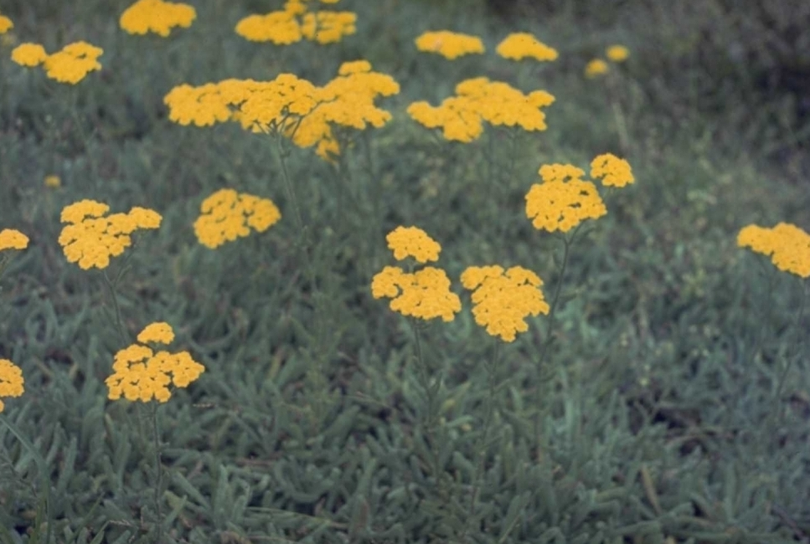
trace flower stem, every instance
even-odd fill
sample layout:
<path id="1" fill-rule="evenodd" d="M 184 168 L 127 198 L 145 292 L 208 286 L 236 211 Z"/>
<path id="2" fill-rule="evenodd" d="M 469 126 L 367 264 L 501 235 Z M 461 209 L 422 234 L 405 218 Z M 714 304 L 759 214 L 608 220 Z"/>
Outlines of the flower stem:
<path id="1" fill-rule="evenodd" d="M 151 408 L 152 424 L 154 447 L 155 477 L 154 498 L 154 504 L 157 520 L 156 524 L 157 528 L 157 533 L 156 544 L 162 544 L 163 528 L 163 521 L 161 505 L 161 497 L 162 477 L 163 473 L 161 463 L 161 457 L 160 438 L 158 416 L 158 404 L 154 401 Z"/>
<path id="2" fill-rule="evenodd" d="M 103 278 L 111 296 L 115 312 L 116 325 L 119 335 L 124 343 L 128 343 L 128 338 L 123 327 L 120 308 L 117 298 L 115 285 L 111 281 L 105 270 L 103 270 Z"/>
<path id="3" fill-rule="evenodd" d="M 798 354 L 798 347 L 800 347 L 800 341 L 804 338 L 801 332 L 801 325 L 808 296 L 808 281 L 803 281 L 802 298 L 794 329 L 795 329 L 794 341 L 787 351 L 785 366 L 779 380 L 776 393 L 774 399 L 774 409 L 778 414 L 777 425 L 781 427 L 783 420 L 783 412 L 779 405 L 782 392 L 785 384 L 786 378 L 792 366 L 793 361 Z"/>

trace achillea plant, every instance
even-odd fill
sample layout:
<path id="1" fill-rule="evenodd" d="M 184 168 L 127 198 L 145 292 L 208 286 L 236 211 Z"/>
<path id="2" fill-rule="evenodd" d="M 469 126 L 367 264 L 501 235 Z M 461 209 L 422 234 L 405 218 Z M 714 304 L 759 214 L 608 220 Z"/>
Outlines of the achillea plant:
<path id="1" fill-rule="evenodd" d="M 751 224 L 741 229 L 737 238 L 737 246 L 745 248 L 749 248 L 756 253 L 770 257 L 772 263 L 781 271 L 796 275 L 803 279 L 810 277 L 810 235 L 800 228 L 792 224 L 783 222 L 770 229 Z"/>
<path id="2" fill-rule="evenodd" d="M 15 26 L 9 17 L 5 16 L 0 13 L 0 35 L 5 34 Z"/>
<path id="3" fill-rule="evenodd" d="M 606 57 L 610 60 L 614 62 L 622 62 L 628 59 L 630 54 L 628 48 L 622 45 L 611 45 L 605 50 Z"/>
<path id="4" fill-rule="evenodd" d="M 622 188 L 629 184 L 634 183 L 634 178 L 631 167 L 627 160 L 619 158 L 612 154 L 608 153 L 599 155 L 592 160 L 590 174 L 593 179 L 601 179 L 602 186 Z"/>
<path id="5" fill-rule="evenodd" d="M 13 49 L 11 57 L 14 62 L 26 67 L 34 67 L 42 64 L 48 77 L 62 83 L 75 84 L 81 81 L 89 72 L 102 69 L 97 59 L 103 54 L 103 50 L 84 41 L 79 41 L 67 45 L 61 50 L 49 56 L 41 45 L 32 43 L 24 43 Z"/>
<path id="6" fill-rule="evenodd" d="M 248 40 L 259 42 L 271 42 L 277 45 L 288 45 L 305 39 L 323 44 L 339 42 L 342 38 L 355 33 L 356 14 L 352 12 L 338 12 L 323 10 L 310 13 L 307 2 L 299 0 L 287 0 L 283 10 L 271 12 L 264 15 L 251 15 L 239 21 L 235 29 L 236 33 Z M 323 2 L 336 4 L 336 0 Z"/>
<path id="7" fill-rule="evenodd" d="M 608 64 L 602 59 L 597 58 L 589 61 L 586 65 L 584 71 L 585 75 L 590 78 L 594 78 L 601 75 L 608 73 L 609 69 Z"/>
<path id="8" fill-rule="evenodd" d="M 168 2 L 161 0 L 138 0 L 124 11 L 119 20 L 120 27 L 129 34 L 143 35 L 152 32 L 167 38 L 173 27 L 189 28 L 196 17 L 195 8 L 187 4 Z"/>
<path id="9" fill-rule="evenodd" d="M 11 259 L 9 255 L 14 250 L 22 250 L 27 248 L 29 243 L 29 239 L 26 235 L 15 229 L 3 229 L 0 233 L 0 276 L 1 278 Z"/>
<path id="10" fill-rule="evenodd" d="M 199 242 L 209 248 L 214 249 L 227 242 L 248 236 L 251 228 L 258 232 L 263 232 L 276 223 L 281 219 L 281 213 L 272 201 L 244 193 L 240 194 L 232 189 L 222 189 L 207 197 L 201 204 L 201 214 L 194 224 L 194 230 Z"/>
<path id="11" fill-rule="evenodd" d="M 22 374 L 22 370 L 11 361 L 6 359 L 0 359 L 0 412 L 4 411 L 5 406 L 2 397 L 20 397 L 24 392 L 24 379 Z"/>
<path id="12" fill-rule="evenodd" d="M 505 38 L 496 48 L 497 54 L 504 58 L 515 60 L 520 60 L 526 58 L 532 58 L 538 61 L 555 61 L 558 57 L 558 51 L 541 42 L 533 35 L 529 33 L 512 33 Z"/>
<path id="13" fill-rule="evenodd" d="M 533 185 L 526 195 L 526 214 L 532 221 L 534 227 L 539 230 L 567 232 L 587 219 L 597 219 L 607 213 L 604 203 L 592 182 L 581 179 L 584 174 L 583 170 L 572 165 L 561 164 L 543 165 L 539 170 L 543 183 Z"/>
<path id="14" fill-rule="evenodd" d="M 479 37 L 445 30 L 440 31 L 426 31 L 415 39 L 416 46 L 419 51 L 438 54 L 448 59 L 452 60 L 464 55 L 473 54 L 482 54 L 486 51 L 482 41 Z"/>

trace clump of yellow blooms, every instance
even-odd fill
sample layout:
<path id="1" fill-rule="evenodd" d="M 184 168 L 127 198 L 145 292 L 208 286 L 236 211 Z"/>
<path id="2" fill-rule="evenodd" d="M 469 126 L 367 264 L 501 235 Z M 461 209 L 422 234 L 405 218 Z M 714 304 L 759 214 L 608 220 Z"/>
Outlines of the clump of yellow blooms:
<path id="1" fill-rule="evenodd" d="M 83 41 L 79 41 L 67 45 L 61 50 L 49 56 L 41 45 L 32 43 L 25 43 L 18 46 L 12 51 L 11 59 L 22 66 L 33 67 L 42 64 L 48 77 L 63 83 L 75 84 L 82 80 L 89 72 L 102 69 L 97 59 L 104 53 L 102 49 Z"/>
<path id="2" fill-rule="evenodd" d="M 6 16 L 0 14 L 0 34 L 4 34 L 14 27 L 13 22 Z"/>
<path id="3" fill-rule="evenodd" d="M 440 31 L 431 31 L 425 32 L 415 39 L 416 46 L 419 51 L 439 54 L 448 59 L 452 60 L 461 56 L 471 54 L 481 54 L 485 52 L 485 48 L 482 41 L 479 37 L 445 30 Z"/>
<path id="4" fill-rule="evenodd" d="M 450 290 L 450 281 L 445 271 L 435 267 L 427 266 L 413 273 L 407 273 L 399 267 L 387 266 L 373 277 L 371 287 L 374 299 L 391 298 L 390 308 L 404 315 L 428 320 L 440 317 L 447 322 L 452 321 L 455 314 L 461 310 L 460 298 Z M 413 256 L 418 262 L 437 261 L 441 246 L 422 230 L 415 227 L 406 228 L 399 226 L 387 236 L 388 246 L 398 261 Z"/>
<path id="5" fill-rule="evenodd" d="M 161 0 L 138 0 L 124 11 L 119 20 L 120 27 L 125 31 L 131 34 L 143 35 L 149 32 L 155 33 L 163 37 L 167 37 L 173 27 L 189 28 L 196 17 L 195 8 L 187 4 L 168 2 Z"/>
<path id="6" fill-rule="evenodd" d="M 110 209 L 108 205 L 92 200 L 86 199 L 67 206 L 61 212 L 61 223 L 69 223 L 62 230 L 58 240 L 68 261 L 77 264 L 85 270 L 95 267 L 104 270 L 109 264 L 110 258 L 121 255 L 131 244 L 131 234 L 138 229 L 158 229 L 162 219 L 161 215 L 150 209 L 135 206 L 127 213 L 117 213 L 104 217 Z"/>
<path id="7" fill-rule="evenodd" d="M 590 174 L 592 178 L 597 179 L 602 178 L 602 185 L 609 187 L 611 186 L 620 188 L 635 182 L 631 167 L 627 160 L 619 158 L 612 154 L 607 153 L 595 157 L 591 163 L 591 169 Z"/>
<path id="8" fill-rule="evenodd" d="M 526 196 L 526 213 L 528 218 L 533 219 L 533 226 L 538 230 L 543 229 L 551 232 L 560 231 L 567 232 L 587 219 L 597 219 L 608 212 L 593 182 L 583 180 L 584 171 L 572 165 L 566 164 L 543 165 L 538 171 L 543 181 L 539 184 L 533 184 Z"/>
<path id="9" fill-rule="evenodd" d="M 608 64 L 604 60 L 600 59 L 593 59 L 588 62 L 585 68 L 585 75 L 592 78 L 606 73 L 609 71 Z"/>
<path id="10" fill-rule="evenodd" d="M 281 213 L 271 200 L 244 193 L 238 193 L 232 189 L 222 189 L 207 197 L 201 204 L 201 214 L 194 223 L 194 231 L 200 243 L 212 249 L 241 237 L 247 237 L 250 233 L 250 228 L 262 233 L 281 219 Z"/>
<path id="11" fill-rule="evenodd" d="M 13 397 L 20 397 L 24 392 L 24 379 L 22 374 L 22 370 L 11 361 L 6 359 L 0 359 L 0 397 Z M 0 399 L 0 412 L 3 412 L 5 405 L 1 398 Z"/>
<path id="12" fill-rule="evenodd" d="M 540 42 L 535 36 L 530 33 L 512 33 L 505 38 L 496 48 L 497 54 L 504 58 L 516 60 L 520 60 L 527 57 L 533 58 L 539 61 L 555 61 L 558 57 L 558 52 L 554 49 Z"/>
<path id="13" fill-rule="evenodd" d="M 473 313 L 476 323 L 481 326 L 492 336 L 500 336 L 504 342 L 514 342 L 517 332 L 524 332 L 529 329 L 525 319 L 528 315 L 536 316 L 541 313 L 548 314 L 550 308 L 546 301 L 540 288 L 543 284 L 542 280 L 533 272 L 518 266 L 512 267 L 505 271 L 500 265 L 479 267 L 473 266 L 467 268 L 462 274 L 460 279 L 465 288 L 472 291 Z"/>
<path id="14" fill-rule="evenodd" d="M 12 249 L 21 250 L 27 248 L 29 241 L 28 237 L 16 229 L 3 229 L 0 233 L 0 251 Z"/>
<path id="15" fill-rule="evenodd" d="M 494 125 L 519 126 L 527 131 L 541 131 L 546 130 L 545 115 L 542 109 L 552 104 L 555 100 L 553 96 L 544 90 L 537 90 L 525 95 L 520 91 L 503 82 L 491 82 L 486 76 L 463 81 L 456 86 L 455 95 L 444 100 L 440 106 L 434 107 L 424 101 L 413 102 L 407 109 L 408 114 L 416 121 L 428 128 L 442 128 L 444 139 L 468 143 L 478 138 L 483 132 L 482 120 Z"/>
<path id="16" fill-rule="evenodd" d="M 109 389 L 108 399 L 117 400 L 123 397 L 130 401 L 148 402 L 154 399 L 162 403 L 168 401 L 171 396 L 168 386 L 172 384 L 176 387 L 184 388 L 197 379 L 205 370 L 204 366 L 194 360 L 187 351 L 172 354 L 166 351 L 154 352 L 146 343 L 169 344 L 174 338 L 174 333 L 168 323 L 158 322 L 148 326 L 136 337 L 141 344 L 136 343 L 116 352 L 113 366 L 114 374 L 104 380 Z"/>
<path id="17" fill-rule="evenodd" d="M 769 229 L 752 224 L 742 228 L 738 234 L 737 243 L 738 247 L 747 247 L 757 253 L 770 257 L 772 262 L 779 270 L 794 274 L 806 280 L 810 275 L 810 235 L 799 227 L 789 223 L 782 222 Z"/>
<path id="18" fill-rule="evenodd" d="M 239 21 L 235 29 L 237 34 L 251 41 L 262 42 L 271 42 L 277 45 L 288 45 L 305 39 L 323 44 L 339 42 L 343 37 L 356 33 L 356 14 L 352 12 L 339 12 L 324 10 L 310 12 L 305 1 L 299 0 L 287 0 L 283 10 L 271 12 L 264 15 L 251 15 Z M 337 0 L 326 1 L 322 3 L 336 3 Z"/>
<path id="19" fill-rule="evenodd" d="M 606 74 L 609 70 L 609 66 L 607 62 L 602 59 L 597 58 L 587 62 L 585 69 L 585 75 L 591 78 Z M 605 52 L 606 57 L 611 61 L 617 63 L 625 61 L 629 56 L 629 50 L 625 46 L 619 45 L 612 45 L 607 48 Z"/>
<path id="20" fill-rule="evenodd" d="M 622 62 L 626 60 L 629 56 L 629 51 L 627 47 L 620 45 L 610 45 L 606 50 L 606 55 L 608 59 L 614 62 Z"/>

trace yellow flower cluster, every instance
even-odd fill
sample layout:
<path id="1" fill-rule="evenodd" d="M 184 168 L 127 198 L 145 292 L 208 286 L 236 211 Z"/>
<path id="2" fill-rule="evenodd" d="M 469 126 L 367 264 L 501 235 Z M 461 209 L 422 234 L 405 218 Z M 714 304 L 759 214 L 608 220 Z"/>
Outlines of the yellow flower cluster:
<path id="1" fill-rule="evenodd" d="M 585 76 L 592 78 L 607 73 L 609 70 L 609 66 L 607 62 L 600 58 L 596 58 L 587 63 L 585 69 Z M 607 48 L 605 52 L 606 57 L 611 61 L 617 63 L 625 61 L 629 56 L 629 51 L 627 47 L 620 45 L 612 45 Z"/>
<path id="2" fill-rule="evenodd" d="M 271 200 L 244 193 L 240 194 L 232 189 L 222 189 L 207 197 L 201 204 L 201 214 L 194 223 L 194 231 L 200 243 L 212 249 L 241 237 L 247 237 L 250 233 L 249 227 L 259 232 L 263 232 L 281 219 L 281 213 Z"/>
<path id="3" fill-rule="evenodd" d="M 82 80 L 89 72 L 101 69 L 101 65 L 97 60 L 103 53 L 102 49 L 83 41 L 79 41 L 67 45 L 61 50 L 49 56 L 41 45 L 32 43 L 24 43 L 13 49 L 11 57 L 14 62 L 23 66 L 32 67 L 43 64 L 47 77 L 63 83 L 75 84 Z"/>
<path id="4" fill-rule="evenodd" d="M 47 175 L 44 179 L 44 183 L 46 187 L 51 188 L 59 188 L 61 185 L 61 178 L 56 175 Z"/>
<path id="5" fill-rule="evenodd" d="M 588 77 L 595 77 L 607 73 L 609 70 L 608 63 L 601 59 L 593 59 L 587 63 L 585 69 L 585 75 Z"/>
<path id="6" fill-rule="evenodd" d="M 22 370 L 11 361 L 6 359 L 0 359 L 0 397 L 20 397 L 24 392 L 24 379 L 22 374 Z M 1 398 L 0 401 L 0 412 L 3 412 L 5 406 Z"/>
<path id="7" fill-rule="evenodd" d="M 251 41 L 264 42 L 269 41 L 277 45 L 288 45 L 305 39 L 323 44 L 339 42 L 342 38 L 355 33 L 356 14 L 352 12 L 339 12 L 320 10 L 314 13 L 309 11 L 305 0 L 287 0 L 283 10 L 271 12 L 264 15 L 251 15 L 239 21 L 235 29 L 237 34 Z M 324 3 L 336 3 L 337 0 L 320 0 Z"/>
<path id="8" fill-rule="evenodd" d="M 12 229 L 3 229 L 0 233 L 0 251 L 11 249 L 21 250 L 27 248 L 29 242 L 29 238 L 18 230 Z"/>
<path id="9" fill-rule="evenodd" d="M 455 313 L 461 311 L 461 303 L 459 297 L 450 291 L 450 280 L 444 270 L 429 266 L 412 273 L 407 273 L 398 267 L 387 266 L 373 277 L 371 287 L 374 299 L 391 298 L 390 308 L 406 316 L 411 316 L 426 320 L 440 317 L 447 322 L 452 321 Z M 438 260 L 438 255 L 441 250 L 440 245 L 422 230 L 415 227 L 406 228 L 399 227 L 387 235 L 388 245 L 397 260 L 402 260 L 410 256 L 422 263 Z"/>
<path id="10" fill-rule="evenodd" d="M 810 235 L 802 229 L 792 224 L 781 222 L 771 229 L 760 227 L 754 224 L 742 228 L 738 234 L 737 243 L 739 247 L 747 247 L 757 253 L 771 257 L 771 261 L 779 270 L 793 274 L 805 279 L 810 278 Z"/>
<path id="11" fill-rule="evenodd" d="M 173 354 L 166 351 L 155 352 L 145 344 L 149 342 L 168 345 L 174 338 L 173 329 L 166 323 L 160 322 L 149 325 L 138 336 L 138 342 L 116 353 L 113 366 L 114 374 L 104 380 L 109 389 L 108 399 L 117 400 L 123 397 L 130 401 L 148 402 L 154 399 L 162 403 L 168 401 L 171 396 L 168 386 L 173 383 L 175 387 L 185 388 L 205 371 L 204 366 L 193 360 L 190 354 L 185 351 Z"/>
<path id="12" fill-rule="evenodd" d="M 497 54 L 507 59 L 520 60 L 527 57 L 533 58 L 539 61 L 555 61 L 558 57 L 558 52 L 554 49 L 542 43 L 533 35 L 529 33 L 512 33 L 505 38 L 496 48 Z"/>
<path id="13" fill-rule="evenodd" d="M 620 45 L 611 45 L 606 50 L 606 55 L 608 59 L 614 62 L 622 62 L 626 60 L 629 56 L 629 51 L 627 47 Z"/>
<path id="14" fill-rule="evenodd" d="M 109 265 L 110 258 L 122 254 L 131 244 L 131 234 L 138 229 L 155 229 L 159 227 L 162 219 L 161 215 L 150 209 L 134 207 L 127 213 L 117 213 L 104 217 L 110 209 L 108 205 L 92 200 L 83 200 L 64 207 L 61 214 L 61 222 L 69 224 L 62 229 L 58 240 L 68 261 L 72 263 L 78 262 L 79 267 L 86 270 L 93 267 L 104 269 Z"/>
<path id="15" fill-rule="evenodd" d="M 6 16 L 0 14 L 0 34 L 4 34 L 14 27 L 13 22 Z"/>
<path id="16" fill-rule="evenodd" d="M 607 153 L 595 157 L 591 163 L 591 169 L 590 174 L 592 178 L 597 179 L 602 178 L 602 184 L 608 187 L 612 186 L 620 188 L 630 184 L 634 183 L 634 177 L 632 173 L 631 167 L 627 160 L 619 158 L 612 154 Z"/>
<path id="17" fill-rule="evenodd" d="M 536 316 L 540 313 L 548 314 L 550 308 L 546 301 L 540 288 L 543 284 L 542 280 L 533 272 L 518 266 L 512 267 L 505 271 L 500 265 L 479 267 L 473 266 L 467 268 L 461 275 L 462 286 L 473 291 L 472 300 L 474 304 L 473 313 L 476 323 L 481 326 L 492 336 L 500 336 L 504 342 L 514 342 L 517 332 L 524 332 L 529 329 L 525 319 L 528 315 Z"/>
<path id="18" fill-rule="evenodd" d="M 486 121 L 493 125 L 518 126 L 528 131 L 541 131 L 546 129 L 545 115 L 542 109 L 554 103 L 554 96 L 543 90 L 537 90 L 526 95 L 504 82 L 492 82 L 484 76 L 463 81 L 456 86 L 456 95 L 445 99 L 439 107 L 433 107 L 425 101 L 414 102 L 407 109 L 408 114 L 416 121 L 428 128 L 442 128 L 444 139 L 469 143 L 478 138 L 483 132 L 482 121 Z"/>
<path id="19" fill-rule="evenodd" d="M 163 0 L 138 0 L 124 11 L 119 20 L 120 27 L 130 34 L 144 35 L 149 32 L 153 32 L 163 37 L 167 37 L 173 27 L 189 28 L 196 17 L 195 8 L 187 4 L 167 2 Z"/>
<path id="20" fill-rule="evenodd" d="M 425 32 L 415 39 L 415 43 L 418 50 L 423 52 L 436 53 L 443 56 L 448 59 L 452 60 L 458 57 L 469 54 L 482 54 L 485 50 L 483 43 L 480 38 L 470 35 L 443 30 L 444 31 L 431 31 Z"/>
<path id="21" fill-rule="evenodd" d="M 564 164 L 543 165 L 539 170 L 543 183 L 533 184 L 526 196 L 526 213 L 528 218 L 533 219 L 533 226 L 537 229 L 544 229 L 550 232 L 558 231 L 567 232 L 586 219 L 596 219 L 607 214 L 605 205 L 592 182 L 581 179 L 584 174 L 583 170 L 572 165 Z"/>

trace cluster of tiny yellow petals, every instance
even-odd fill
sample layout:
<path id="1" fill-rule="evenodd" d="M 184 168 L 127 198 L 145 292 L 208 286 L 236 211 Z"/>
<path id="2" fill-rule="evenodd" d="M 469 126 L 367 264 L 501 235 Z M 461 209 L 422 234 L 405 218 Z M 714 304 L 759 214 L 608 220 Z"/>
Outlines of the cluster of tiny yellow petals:
<path id="1" fill-rule="evenodd" d="M 6 359 L 0 359 L 0 397 L 16 397 L 21 396 L 24 392 L 24 379 L 22 374 L 22 370 L 11 361 Z M 0 412 L 3 412 L 5 406 L 1 398 L 0 399 Z"/>
<path id="2" fill-rule="evenodd" d="M 539 171 L 543 183 L 533 184 L 526 196 L 526 213 L 535 228 L 554 232 L 558 230 L 567 232 L 587 219 L 598 219 L 608 212 L 593 182 L 583 180 L 584 171 L 572 165 L 555 164 L 542 166 Z"/>
<path id="3" fill-rule="evenodd" d="M 500 336 L 503 341 L 514 342 L 517 332 L 524 332 L 529 329 L 525 319 L 528 315 L 536 316 L 540 313 L 547 314 L 550 309 L 540 288 L 543 284 L 542 280 L 533 272 L 518 266 L 512 267 L 505 272 L 500 265 L 479 267 L 471 266 L 463 272 L 460 279 L 465 289 L 472 290 L 473 314 L 477 324 L 485 328 L 491 336 Z"/>
<path id="4" fill-rule="evenodd" d="M 207 197 L 201 204 L 201 214 L 194 223 L 194 230 L 199 242 L 209 248 L 214 249 L 225 243 L 250 234 L 250 227 L 258 232 L 263 232 L 281 219 L 281 213 L 272 201 L 244 193 L 241 194 L 232 189 L 222 189 Z"/>
<path id="5" fill-rule="evenodd" d="M 21 250 L 27 248 L 29 241 L 28 237 L 16 229 L 3 229 L 0 233 L 0 251 L 11 249 Z"/>
<path id="6" fill-rule="evenodd" d="M 0 14 L 0 34 L 4 34 L 14 27 L 13 22 L 6 16 Z"/>
<path id="7" fill-rule="evenodd" d="M 771 257 L 771 261 L 779 270 L 793 274 L 805 279 L 810 278 L 810 234 L 795 225 L 783 222 L 770 229 L 752 224 L 742 228 L 738 234 L 737 243 L 739 247 L 749 247 L 752 251 Z"/>
<path id="8" fill-rule="evenodd" d="M 187 4 L 168 2 L 161 0 L 138 0 L 124 11 L 119 20 L 120 27 L 130 34 L 143 35 L 152 32 L 164 37 L 168 36 L 172 28 L 177 27 L 189 28 L 196 17 L 195 8 Z"/>
<path id="9" fill-rule="evenodd" d="M 591 177 L 595 179 L 601 179 L 604 186 L 623 187 L 634 182 L 634 178 L 631 167 L 627 160 L 619 158 L 612 154 L 607 153 L 595 157 L 591 163 Z"/>
<path id="10" fill-rule="evenodd" d="M 13 49 L 11 55 L 11 60 L 22 66 L 29 67 L 34 67 L 40 65 L 46 60 L 48 56 L 46 51 L 42 45 L 34 43 L 22 43 Z"/>
<path id="11" fill-rule="evenodd" d="M 512 33 L 505 38 L 496 48 L 497 54 L 504 58 L 518 60 L 528 57 L 533 58 L 539 61 L 555 61 L 558 57 L 558 52 L 554 49 L 540 42 L 535 36 L 530 33 Z"/>
<path id="12" fill-rule="evenodd" d="M 403 260 L 409 257 L 415 258 L 418 262 L 423 263 L 430 261 L 437 261 L 441 250 L 440 244 L 434 240 L 423 230 L 417 227 L 407 227 L 399 226 L 386 236 L 388 246 L 392 251 L 396 260 Z"/>
<path id="13" fill-rule="evenodd" d="M 456 86 L 456 95 L 445 99 L 439 107 L 433 107 L 425 101 L 414 102 L 407 109 L 408 114 L 416 121 L 428 128 L 442 128 L 444 139 L 468 143 L 478 138 L 483 132 L 482 122 L 510 127 L 518 126 L 527 131 L 541 131 L 546 130 L 545 115 L 542 109 L 554 103 L 554 97 L 546 91 L 538 90 L 525 95 L 520 91 L 503 82 L 492 82 L 483 76 L 463 81 Z"/>
<path id="14" fill-rule="evenodd" d="M 240 20 L 235 29 L 237 34 L 251 41 L 262 42 L 271 42 L 277 45 L 288 45 L 305 39 L 323 44 L 339 42 L 343 37 L 356 33 L 356 14 L 352 12 L 337 12 L 325 10 L 319 10 L 315 12 L 309 12 L 306 3 L 300 0 L 289 0 L 285 5 L 283 10 L 271 12 L 264 15 L 251 15 Z M 337 3 L 333 1 L 324 3 Z"/>
<path id="15" fill-rule="evenodd" d="M 629 56 L 629 51 L 627 47 L 620 45 L 611 45 L 606 50 L 606 55 L 608 59 L 614 62 L 622 62 L 626 60 Z"/>
<path id="16" fill-rule="evenodd" d="M 602 59 L 593 59 L 587 63 L 585 69 L 585 75 L 592 78 L 607 73 L 609 70 L 608 64 Z"/>
<path id="17" fill-rule="evenodd" d="M 458 57 L 469 54 L 481 54 L 485 52 L 484 44 L 479 37 L 450 31 L 442 30 L 444 31 L 431 31 L 425 32 L 415 39 L 415 43 L 418 50 L 423 52 L 436 53 L 443 56 L 448 59 L 452 60 Z"/>
<path id="18" fill-rule="evenodd" d="M 412 273 L 407 273 L 397 267 L 386 266 L 383 270 L 373 277 L 371 288 L 374 298 L 391 298 L 390 308 L 404 315 L 427 320 L 440 317 L 447 322 L 452 321 L 455 314 L 461 310 L 461 303 L 459 297 L 454 293 L 450 291 L 450 280 L 444 270 L 429 266 Z"/>
<path id="19" fill-rule="evenodd" d="M 173 354 L 166 351 L 155 352 L 145 345 L 133 344 L 116 353 L 113 366 L 114 374 L 104 380 L 109 389 L 108 399 L 117 400 L 123 397 L 130 401 L 148 402 L 154 399 L 161 403 L 168 401 L 171 396 L 168 386 L 172 384 L 176 387 L 186 387 L 200 376 L 205 370 L 204 366 L 193 360 L 190 354 L 185 351 Z M 145 328 L 138 336 L 138 341 L 144 344 L 148 342 L 167 344 L 174 338 L 172 328 L 165 323 L 154 323 Z"/>
<path id="20" fill-rule="evenodd" d="M 62 83 L 76 84 L 84 78 L 89 72 L 102 69 L 97 59 L 104 53 L 102 49 L 83 41 L 79 41 L 67 45 L 61 50 L 49 56 L 41 45 L 32 43 L 25 43 L 18 46 L 12 51 L 11 59 L 22 66 L 31 67 L 43 64 L 47 76 Z"/>
<path id="21" fill-rule="evenodd" d="M 83 200 L 67 206 L 62 210 L 61 223 L 69 223 L 62 230 L 58 240 L 68 261 L 77 264 L 85 270 L 95 267 L 104 270 L 109 264 L 110 258 L 121 255 L 127 247 L 131 246 L 131 234 L 138 229 L 157 229 L 160 225 L 162 218 L 156 211 L 135 206 L 127 214 L 117 213 L 104 217 L 110 208 L 105 204 L 91 200 Z"/>
<path id="22" fill-rule="evenodd" d="M 585 67 L 585 75 L 590 78 L 592 78 L 606 74 L 610 69 L 608 63 L 604 60 L 600 58 L 595 58 L 588 62 Z M 619 45 L 612 45 L 606 49 L 605 54 L 610 61 L 617 63 L 625 61 L 629 56 L 629 51 L 625 46 Z"/>

